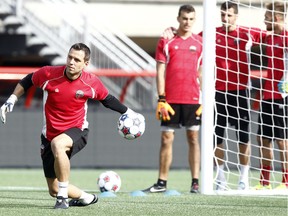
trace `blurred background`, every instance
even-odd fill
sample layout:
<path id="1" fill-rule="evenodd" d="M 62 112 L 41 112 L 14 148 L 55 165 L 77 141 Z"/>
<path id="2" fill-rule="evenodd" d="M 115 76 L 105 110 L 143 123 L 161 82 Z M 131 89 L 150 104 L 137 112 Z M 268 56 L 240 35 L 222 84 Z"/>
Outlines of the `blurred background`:
<path id="1" fill-rule="evenodd" d="M 65 64 L 67 53 L 71 45 L 77 42 L 85 42 L 91 49 L 92 53 L 90 66 L 86 69 L 98 75 L 108 88 L 110 92 L 131 108 L 144 114 L 146 118 L 146 130 L 143 136 L 137 140 L 131 141 L 125 140 L 117 134 L 117 122 L 119 114 L 106 109 L 98 103 L 90 102 L 88 117 L 90 132 L 88 146 L 72 160 L 72 167 L 86 167 L 157 168 L 160 143 L 160 129 L 159 124 L 154 115 L 157 98 L 155 86 L 155 62 L 154 58 L 157 41 L 164 29 L 170 26 L 178 27 L 176 19 L 180 4 L 193 4 L 196 10 L 197 19 L 194 28 L 195 34 L 203 30 L 203 12 L 202 1 L 196 0 L 185 1 L 169 0 L 146 1 L 136 0 L 9 0 L 0 0 L 0 100 L 1 104 L 5 102 L 20 79 L 43 65 L 60 65 Z M 40 136 L 42 125 L 42 92 L 38 89 L 31 88 L 17 103 L 12 114 L 9 114 L 6 125 L 0 125 L 0 167 L 41 167 L 40 150 Z M 257 0 L 240 0 L 240 7 L 239 24 L 264 28 L 264 12 L 263 1 Z M 174 155 L 172 168 L 188 168 L 186 136 L 184 130 L 178 130 L 176 134 L 174 146 Z M 220 11 L 215 11 L 215 19 L 210 20 L 215 26 L 220 25 Z M 260 58 L 256 53 L 251 59 L 256 63 L 252 65 L 255 72 L 259 69 L 256 65 Z M 236 161 L 237 155 L 229 152 L 229 160 Z M 253 79 L 252 86 L 259 85 L 260 79 Z M 236 152 L 237 145 L 231 145 L 231 152 Z M 232 141 L 234 136 L 233 130 L 229 136 Z M 256 122 L 256 116 L 252 112 L 252 117 Z M 257 166 L 259 162 L 251 160 Z M 217 1 L 218 8 L 222 1 Z M 254 135 L 251 139 L 256 143 Z M 259 154 L 257 149 L 254 154 Z"/>

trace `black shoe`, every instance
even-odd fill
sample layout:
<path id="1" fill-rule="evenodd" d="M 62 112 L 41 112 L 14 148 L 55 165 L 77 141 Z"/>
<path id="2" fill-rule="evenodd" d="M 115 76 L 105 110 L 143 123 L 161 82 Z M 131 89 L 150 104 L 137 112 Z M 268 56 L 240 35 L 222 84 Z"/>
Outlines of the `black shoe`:
<path id="1" fill-rule="evenodd" d="M 67 209 L 69 208 L 68 199 L 69 198 L 65 198 L 61 196 L 60 196 L 58 197 L 57 198 L 56 203 L 54 207 L 54 209 Z"/>
<path id="2" fill-rule="evenodd" d="M 69 206 L 73 206 L 82 207 L 97 203 L 98 201 L 98 196 L 95 194 L 93 194 L 94 198 L 89 204 L 86 204 L 82 203 L 80 199 L 71 199 L 69 202 Z"/>
<path id="3" fill-rule="evenodd" d="M 161 186 L 157 184 L 154 184 L 154 185 L 146 189 L 142 190 L 144 192 L 155 193 L 164 192 L 166 191 L 166 187 L 165 186 Z"/>
<path id="4" fill-rule="evenodd" d="M 190 192 L 193 193 L 199 193 L 199 185 L 196 183 L 194 183 L 191 187 L 191 188 Z"/>

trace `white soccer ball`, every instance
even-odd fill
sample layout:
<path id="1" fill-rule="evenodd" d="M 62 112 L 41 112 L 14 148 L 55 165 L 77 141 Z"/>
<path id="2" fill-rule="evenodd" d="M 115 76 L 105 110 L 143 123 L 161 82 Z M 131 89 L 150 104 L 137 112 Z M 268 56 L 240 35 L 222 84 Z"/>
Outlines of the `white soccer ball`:
<path id="1" fill-rule="evenodd" d="M 116 172 L 112 171 L 104 171 L 106 172 L 101 173 L 98 178 L 97 183 L 100 191 L 103 192 L 117 192 L 120 190 L 121 184 L 121 179 L 119 175 Z"/>
<path id="2" fill-rule="evenodd" d="M 131 140 L 135 139 L 143 135 L 145 130 L 145 119 L 143 115 L 139 113 L 136 113 L 132 114 L 122 114 L 119 119 L 118 122 L 118 133 L 123 137 L 126 139 Z"/>

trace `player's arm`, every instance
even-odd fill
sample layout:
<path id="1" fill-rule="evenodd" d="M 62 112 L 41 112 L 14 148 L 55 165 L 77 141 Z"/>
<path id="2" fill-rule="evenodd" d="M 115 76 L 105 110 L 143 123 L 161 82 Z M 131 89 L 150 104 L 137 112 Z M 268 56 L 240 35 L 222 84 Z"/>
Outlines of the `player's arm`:
<path id="1" fill-rule="evenodd" d="M 200 90 L 202 90 L 202 66 L 199 66 L 198 73 L 199 84 L 200 86 Z M 195 113 L 196 113 L 196 116 L 201 116 L 202 112 L 202 104 L 201 104 L 198 109 L 197 109 Z"/>
<path id="2" fill-rule="evenodd" d="M 117 112 L 120 112 L 118 113 L 123 114 L 127 112 L 128 113 L 134 113 L 134 111 L 127 107 L 118 100 L 117 98 L 110 94 L 108 94 L 106 98 L 104 100 L 100 100 L 100 101 L 105 107 Z"/>
<path id="3" fill-rule="evenodd" d="M 165 93 L 165 78 L 166 64 L 162 62 L 157 62 L 156 67 L 157 74 L 156 77 L 156 81 L 158 97 L 158 102 L 156 112 L 156 119 L 165 121 L 169 121 L 170 119 L 170 114 L 174 116 L 175 112 L 169 104 L 167 103 Z"/>
<path id="4" fill-rule="evenodd" d="M 18 100 L 25 92 L 27 90 L 33 85 L 32 80 L 32 73 L 24 77 L 16 86 L 13 92 L 7 100 L 1 107 L 0 117 L 3 124 L 7 123 L 6 122 L 6 114 L 13 111 L 13 108 L 15 104 Z"/>

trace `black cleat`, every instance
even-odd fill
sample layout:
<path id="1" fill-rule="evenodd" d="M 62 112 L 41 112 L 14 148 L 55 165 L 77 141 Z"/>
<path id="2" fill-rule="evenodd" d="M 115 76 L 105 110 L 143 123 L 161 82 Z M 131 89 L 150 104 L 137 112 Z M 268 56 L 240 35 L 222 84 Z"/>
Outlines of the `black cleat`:
<path id="1" fill-rule="evenodd" d="M 57 198 L 56 203 L 54 207 L 54 209 L 67 209 L 69 208 L 68 199 L 69 198 L 65 198 L 61 196 L 60 196 L 58 197 Z"/>
<path id="2" fill-rule="evenodd" d="M 98 201 L 98 196 L 95 194 L 93 194 L 94 198 L 89 204 L 86 204 L 82 203 L 80 199 L 71 199 L 69 202 L 69 206 L 75 207 L 73 206 L 82 207 L 97 203 Z"/>
<path id="3" fill-rule="evenodd" d="M 166 187 L 165 186 L 161 186 L 157 184 L 154 184 L 154 185 L 146 189 L 142 190 L 144 192 L 152 193 L 156 193 L 165 192 L 166 191 Z"/>
<path id="4" fill-rule="evenodd" d="M 190 192 L 193 193 L 199 193 L 199 185 L 196 183 L 194 183 L 191 187 L 191 188 Z"/>

